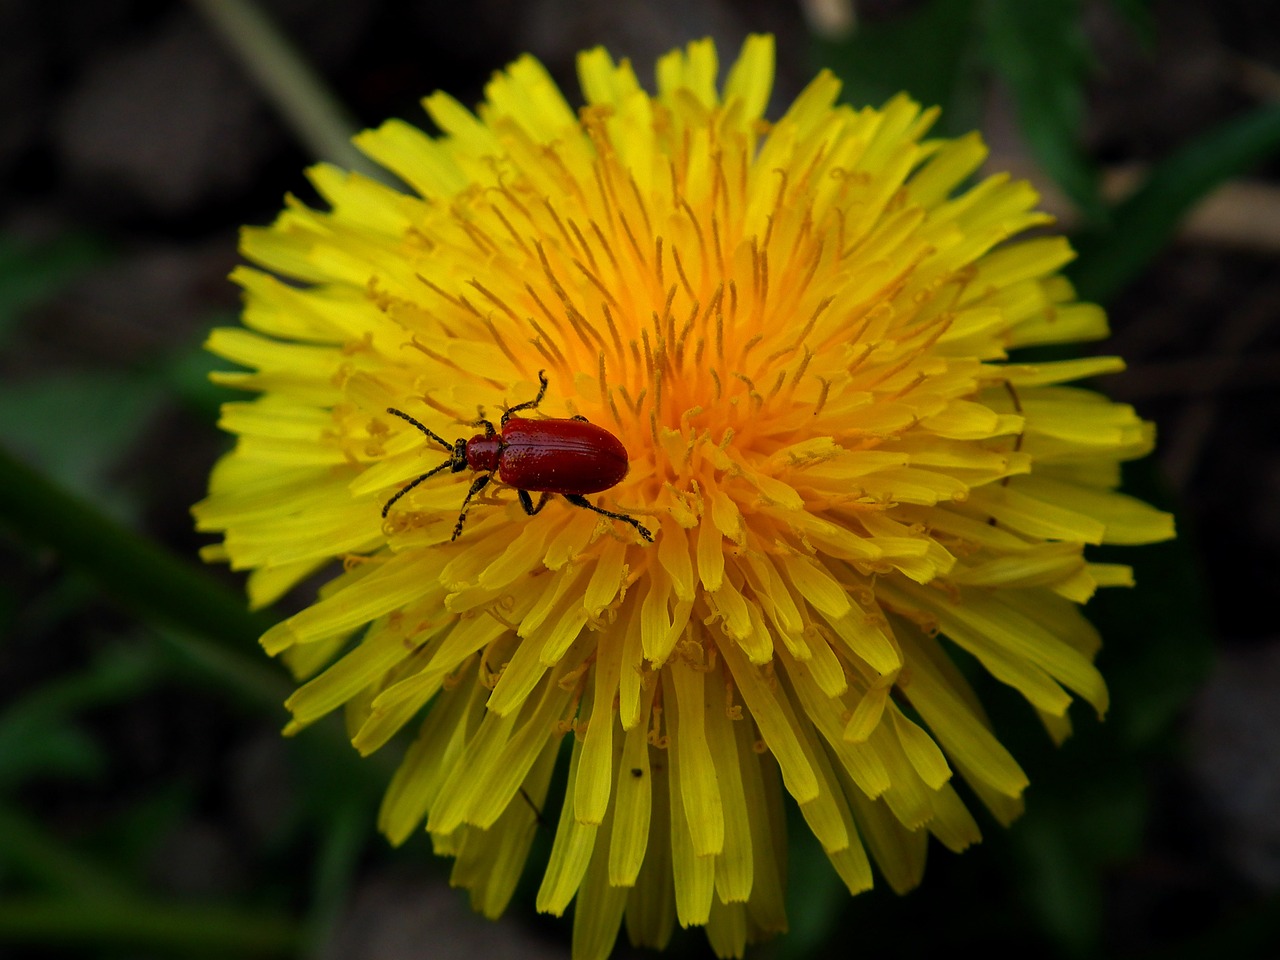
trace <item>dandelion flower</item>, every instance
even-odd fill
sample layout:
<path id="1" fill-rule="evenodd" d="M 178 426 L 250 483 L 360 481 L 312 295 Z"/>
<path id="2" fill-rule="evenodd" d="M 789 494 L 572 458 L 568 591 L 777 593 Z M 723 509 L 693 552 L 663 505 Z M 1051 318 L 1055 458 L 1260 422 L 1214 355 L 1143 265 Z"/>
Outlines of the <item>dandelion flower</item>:
<path id="1" fill-rule="evenodd" d="M 977 823 L 953 786 L 959 778 L 1000 823 L 1016 817 L 1027 781 L 948 652 L 958 647 L 1029 701 L 1054 739 L 1067 736 L 1073 696 L 1105 712 L 1107 689 L 1093 662 L 1100 640 L 1079 609 L 1097 587 L 1130 584 L 1129 568 L 1085 559 L 1086 545 L 1143 543 L 1173 536 L 1170 517 L 1116 491 L 1120 462 L 1148 452 L 1154 435 L 1132 409 L 1070 383 L 1121 369 L 1118 358 L 1010 363 L 1010 349 L 1104 337 L 1106 318 L 1058 273 L 1072 253 L 1059 237 L 1012 238 L 1048 222 L 1030 185 L 998 175 L 970 184 L 986 153 L 979 138 L 929 139 L 936 114 L 900 95 L 878 109 L 837 106 L 838 80 L 821 73 L 774 123 L 763 119 L 774 73 L 772 40 L 750 37 L 719 89 L 715 46 L 699 41 L 658 61 L 655 96 L 600 48 L 577 61 L 586 104 L 575 112 L 537 61 L 526 56 L 494 76 L 475 114 L 439 92 L 424 101 L 439 137 L 394 120 L 357 138 L 359 147 L 412 188 L 408 194 L 322 164 L 309 173 L 327 211 L 292 201 L 272 227 L 244 232 L 244 327 L 215 330 L 208 348 L 245 369 L 216 379 L 259 395 L 224 407 L 221 423 L 239 442 L 214 468 L 209 497 L 193 509 L 200 529 L 224 534 L 204 555 L 248 572 L 251 603 L 264 606 L 315 573 L 333 570 L 315 603 L 269 630 L 261 643 L 305 681 L 288 702 L 293 733 L 341 706 L 355 747 L 365 755 L 417 727 L 380 810 L 380 828 L 397 845 L 423 825 L 479 911 L 496 917 L 509 901 L 542 821 L 555 832 L 536 905 L 558 915 L 574 901 L 574 957 L 606 957 L 623 923 L 632 942 L 662 948 L 675 926 L 702 925 L 721 957 L 784 928 L 784 808 L 788 794 L 852 894 L 872 887 L 873 869 L 898 892 L 921 880 L 929 835 L 955 852 L 980 839 Z M 537 395 L 542 370 L 549 389 L 530 419 L 583 417 L 616 435 L 630 456 L 626 479 L 590 498 L 593 507 L 635 519 L 654 535 L 555 497 L 529 517 L 512 487 L 494 482 L 472 499 L 464 531 L 451 539 L 474 472 L 445 470 L 382 507 L 446 455 L 399 412 L 451 441 Z M 559 810 L 546 808 L 557 763 L 566 786 Z"/>

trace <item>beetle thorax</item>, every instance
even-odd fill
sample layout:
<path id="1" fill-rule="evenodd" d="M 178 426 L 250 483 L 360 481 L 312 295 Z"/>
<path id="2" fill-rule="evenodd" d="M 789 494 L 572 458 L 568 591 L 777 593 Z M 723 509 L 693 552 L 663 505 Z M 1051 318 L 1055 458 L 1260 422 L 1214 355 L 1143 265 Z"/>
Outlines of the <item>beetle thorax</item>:
<path id="1" fill-rule="evenodd" d="M 467 441 L 466 448 L 466 463 L 472 470 L 490 472 L 497 470 L 503 445 L 502 436 L 479 434 Z"/>

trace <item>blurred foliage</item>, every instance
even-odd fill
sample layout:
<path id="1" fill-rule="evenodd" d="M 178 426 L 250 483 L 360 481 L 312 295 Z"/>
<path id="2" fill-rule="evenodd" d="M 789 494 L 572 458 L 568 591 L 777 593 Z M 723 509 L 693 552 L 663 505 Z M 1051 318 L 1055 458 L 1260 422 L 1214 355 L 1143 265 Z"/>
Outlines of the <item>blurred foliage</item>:
<path id="1" fill-rule="evenodd" d="M 151 371 L 152 379 L 203 423 L 211 423 L 217 420 L 222 403 L 244 398 L 243 394 L 212 382 L 209 375 L 216 370 L 226 370 L 229 364 L 198 346 L 194 346 L 188 350 L 166 358 Z M 228 316 L 212 316 L 209 323 L 209 327 L 237 325 L 239 319 Z"/>
<path id="2" fill-rule="evenodd" d="M 1156 165 L 1136 191 L 1114 208 L 1107 226 L 1087 228 L 1075 241 L 1079 256 L 1071 272 L 1083 298 L 1106 302 L 1144 270 L 1173 237 L 1186 213 L 1200 200 L 1232 176 L 1239 176 L 1280 151 L 1280 106 L 1269 105 L 1228 121 L 1209 131 Z"/>
<path id="3" fill-rule="evenodd" d="M 116 473 L 125 457 L 144 439 L 157 414 L 169 400 L 161 386 L 124 373 L 103 371 L 55 372 L 28 381 L 0 384 L 0 443 L 38 465 L 50 479 L 81 497 L 91 497 L 96 506 L 113 519 L 132 523 L 140 510 L 139 490 Z"/>
<path id="4" fill-rule="evenodd" d="M 121 955 L 316 955 L 344 906 L 359 859 L 370 846 L 377 797 L 388 779 L 389 756 L 358 759 L 337 722 L 320 724 L 285 747 L 296 806 L 255 865 L 251 889 L 223 902 L 181 903 L 148 892 L 145 865 L 174 825 L 195 817 L 200 800 L 182 781 L 139 787 L 124 808 L 86 823 L 65 822 L 31 799 L 60 784 L 90 788 L 112 775 L 113 758 L 93 717 L 130 702 L 181 691 L 261 722 L 279 724 L 289 681 L 259 656 L 253 642 L 272 616 L 247 614 L 237 593 L 133 530 L 149 493 L 127 471 L 127 455 L 161 413 L 178 406 L 211 427 L 223 392 L 207 383 L 213 360 L 194 347 L 135 371 L 68 372 L 0 384 L 0 443 L 19 456 L 0 455 L 0 552 L 13 559 L 14 575 L 0 579 L 0 629 L 51 640 L 88 622 L 101 623 L 83 665 L 39 682 L 0 707 L 0 952 L 18 943 Z M 787 960 L 828 955 L 834 944 L 856 941 L 863 953 L 920 958 L 954 946 L 1032 948 L 1049 957 L 1105 956 L 1107 876 L 1140 850 L 1151 819 L 1148 767 L 1178 749 L 1173 721 L 1207 670 L 1209 626 L 1195 561 L 1194 531 L 1183 530 L 1180 541 L 1115 557 L 1136 567 L 1139 589 L 1100 596 L 1088 610 L 1108 642 L 1100 660 L 1116 705 L 1105 725 L 1077 710 L 1076 735 L 1058 750 L 1023 702 L 986 677 L 979 682 L 997 729 L 1032 777 L 1027 814 L 1009 831 L 983 820 L 985 843 L 961 858 L 935 854 L 923 888 L 905 899 L 880 889 L 851 901 L 809 832 L 795 824 L 790 864 L 790 935 L 758 949 L 756 956 Z M 943 108 L 942 132 L 974 128 L 993 80 L 1005 85 L 1029 148 L 1084 216 L 1074 277 L 1084 295 L 1105 302 L 1141 272 L 1170 241 L 1186 211 L 1218 184 L 1280 151 L 1280 109 L 1269 107 L 1226 121 L 1152 168 L 1143 184 L 1122 203 L 1108 208 L 1082 137 L 1091 58 L 1082 24 L 1083 0 L 926 0 L 839 43 L 815 41 L 816 57 L 842 77 L 849 102 L 880 102 L 902 89 Z M 107 256 L 99 240 L 70 236 L 36 249 L 0 236 L 0 347 L 9 342 L 24 317 Z M 1265 904 L 1203 935 L 1185 956 L 1253 952 L 1277 934 L 1276 905 Z M 1143 0 L 1114 0 L 1140 42 L 1151 43 L 1154 19 Z M 1130 471 L 1129 490 L 1170 508 L 1148 462 Z M 131 610 L 141 627 L 103 616 L 102 597 Z M 676 954 L 705 954 L 700 935 L 677 938 Z"/>
<path id="5" fill-rule="evenodd" d="M 132 698 L 147 688 L 154 677 L 153 664 L 140 649 L 107 648 L 86 671 L 59 677 L 5 706 L 0 715 L 0 794 L 10 793 L 26 780 L 34 778 L 88 780 L 102 774 L 108 759 L 76 719 L 79 713 L 89 708 Z"/>
<path id="6" fill-rule="evenodd" d="M 104 252 L 100 243 L 87 235 L 71 235 L 40 247 L 33 247 L 10 237 L 0 236 L 0 347 L 4 346 L 24 311 L 56 294 L 63 284 L 103 258 Z"/>
<path id="7" fill-rule="evenodd" d="M 863 24 L 847 39 L 837 42 L 816 40 L 815 53 L 819 65 L 830 69 L 843 81 L 843 100 L 852 104 L 880 104 L 904 89 L 923 104 L 943 107 L 939 130 L 954 135 L 973 129 L 979 123 L 983 93 L 983 42 L 977 13 L 979 0 L 931 0 L 916 7 L 912 13 L 878 23 Z"/>
<path id="8" fill-rule="evenodd" d="M 993 67 L 1013 94 L 1020 131 L 1037 160 L 1090 220 L 1102 220 L 1106 214 L 1099 191 L 1097 171 L 1084 155 L 1080 135 L 1085 117 L 1083 86 L 1089 59 L 1081 18 L 1082 0 L 1039 0 L 1035 4 L 1019 0 L 989 0 L 982 8 L 988 54 Z"/>
<path id="9" fill-rule="evenodd" d="M 977 127 L 991 77 L 999 77 L 1013 97 L 1021 130 L 1036 159 L 1089 218 L 1102 221 L 1107 214 L 1099 193 L 1097 172 L 1083 152 L 1081 132 L 1085 117 L 1084 90 L 1090 59 L 1082 25 L 1082 0 L 982 0 L 927 0 L 908 14 L 885 22 L 864 25 L 845 41 L 817 43 L 817 58 L 845 81 L 845 98 L 852 103 L 879 103 L 903 89 L 926 105 L 941 105 L 940 131 L 954 135 Z"/>

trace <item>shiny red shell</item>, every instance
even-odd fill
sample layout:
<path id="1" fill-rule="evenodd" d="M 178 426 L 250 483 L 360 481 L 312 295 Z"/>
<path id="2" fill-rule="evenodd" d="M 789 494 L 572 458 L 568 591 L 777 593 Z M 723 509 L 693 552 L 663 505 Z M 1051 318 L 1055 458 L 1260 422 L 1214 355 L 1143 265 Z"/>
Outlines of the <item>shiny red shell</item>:
<path id="1" fill-rule="evenodd" d="M 503 425 L 501 434 L 473 436 L 466 444 L 466 463 L 474 471 L 497 471 L 502 482 L 516 489 L 557 494 L 590 494 L 613 487 L 626 476 L 629 466 L 628 454 L 620 440 L 607 430 L 588 421 L 569 419 L 532 419 L 512 418 Z"/>

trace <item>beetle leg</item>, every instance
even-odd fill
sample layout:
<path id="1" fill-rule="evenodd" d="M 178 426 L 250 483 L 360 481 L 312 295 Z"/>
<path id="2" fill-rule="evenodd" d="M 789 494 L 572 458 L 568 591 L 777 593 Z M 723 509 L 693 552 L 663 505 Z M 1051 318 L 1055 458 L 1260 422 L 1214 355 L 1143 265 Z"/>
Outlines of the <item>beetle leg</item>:
<path id="1" fill-rule="evenodd" d="M 647 542 L 654 542 L 654 537 L 650 531 L 639 523 L 636 519 L 627 515 L 606 510 L 590 503 L 586 498 L 578 494 L 563 494 L 566 500 L 576 506 L 584 508 L 618 521 L 624 522 L 634 527 Z"/>
<path id="2" fill-rule="evenodd" d="M 514 413 L 528 409 L 536 409 L 543 399 L 548 388 L 548 380 L 544 370 L 540 370 L 538 375 L 540 383 L 539 391 L 533 400 L 521 403 L 509 408 L 505 411 L 501 419 L 501 423 L 504 428 Z"/>
<path id="3" fill-rule="evenodd" d="M 490 482 L 492 474 L 480 474 L 473 482 L 464 500 L 451 540 L 456 540 L 462 530 L 467 514 L 471 499 Z"/>
<path id="4" fill-rule="evenodd" d="M 425 473 L 418 476 L 400 490 L 386 502 L 382 510 L 382 518 L 386 518 L 391 507 L 406 494 L 423 482 L 447 467 L 453 466 L 455 461 L 451 459 Z"/>
<path id="5" fill-rule="evenodd" d="M 491 437 L 495 436 L 497 432 L 492 422 L 485 418 L 481 418 L 470 422 L 466 425 L 473 427 L 483 427 L 485 432 L 486 437 Z"/>
<path id="6" fill-rule="evenodd" d="M 526 514 L 530 516 L 534 516 L 540 512 L 546 504 L 549 495 L 545 492 L 542 493 L 538 503 L 535 507 L 528 492 L 524 490 L 518 490 L 517 493 L 521 504 Z"/>
<path id="7" fill-rule="evenodd" d="M 438 435 L 414 418 L 403 412 L 394 408 L 386 408 L 386 412 L 407 421 L 431 439 L 439 444 L 452 453 L 454 448 L 454 444 L 444 439 Z"/>

